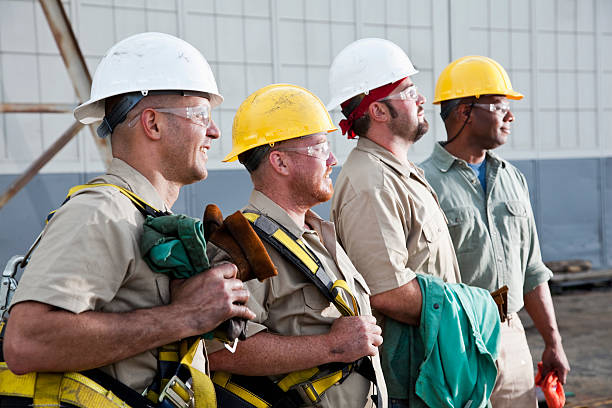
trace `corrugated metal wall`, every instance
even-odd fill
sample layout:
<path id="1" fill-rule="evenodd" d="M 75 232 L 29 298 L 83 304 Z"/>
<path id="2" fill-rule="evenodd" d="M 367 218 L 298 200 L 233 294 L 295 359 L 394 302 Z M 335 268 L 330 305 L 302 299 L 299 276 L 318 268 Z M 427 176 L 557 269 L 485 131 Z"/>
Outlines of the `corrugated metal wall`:
<path id="1" fill-rule="evenodd" d="M 602 0 L 332 0 L 72 0 L 63 2 L 92 75 L 104 52 L 118 40 L 141 31 L 162 31 L 182 37 L 199 48 L 210 62 L 226 101 L 214 114 L 224 136 L 212 148 L 208 181 L 188 188 L 175 209 L 199 216 L 205 200 L 221 202 L 224 211 L 239 208 L 249 193 L 227 185 L 249 187 L 248 179 L 238 166 L 222 164 L 219 159 L 230 149 L 232 117 L 241 101 L 252 91 L 272 82 L 290 82 L 307 87 L 327 101 L 327 70 L 334 55 L 352 40 L 369 36 L 385 37 L 397 43 L 407 52 L 421 73 L 412 78 L 430 101 L 438 73 L 453 59 L 469 54 L 483 54 L 498 60 L 508 71 L 515 88 L 527 96 L 522 101 L 513 103 L 516 120 L 509 143 L 498 152 L 519 165 L 529 179 L 544 255 L 548 260 L 575 256 L 589 258 L 597 265 L 612 265 L 612 255 L 606 250 L 612 236 L 612 216 L 608 215 L 612 182 L 610 174 L 612 101 L 612 1 Z M 78 103 L 40 6 L 35 0 L 0 0 L 0 102 L 51 103 Z M 88 131 L 83 131 L 43 170 L 43 174 L 0 211 L 0 262 L 24 246 L 35 235 L 47 210 L 58 203 L 69 186 L 104 168 Z M 2 190 L 71 124 L 70 114 L 0 114 L 0 186 Z M 430 153 L 434 142 L 445 137 L 442 124 L 432 104 L 425 110 L 432 125 L 429 135 L 415 145 L 410 157 L 418 163 Z M 338 135 L 332 137 L 334 151 L 342 162 L 354 144 Z"/>

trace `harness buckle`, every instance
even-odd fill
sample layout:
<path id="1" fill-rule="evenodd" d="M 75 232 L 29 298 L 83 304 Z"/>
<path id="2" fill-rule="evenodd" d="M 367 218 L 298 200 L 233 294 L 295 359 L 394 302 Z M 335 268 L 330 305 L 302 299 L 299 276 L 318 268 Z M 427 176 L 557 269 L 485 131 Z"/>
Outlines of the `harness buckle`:
<path id="1" fill-rule="evenodd" d="M 16 273 L 21 263 L 24 259 L 24 257 L 19 255 L 14 255 L 8 262 L 2 274 L 0 281 L 0 320 L 4 320 L 7 314 L 13 294 L 17 287 L 17 281 L 15 278 Z"/>
<path id="2" fill-rule="evenodd" d="M 177 408 L 192 408 L 194 405 L 194 393 L 188 385 L 178 378 L 175 374 L 168 382 L 161 392 L 159 398 L 160 403 L 164 401 L 165 399 Z"/>
<path id="3" fill-rule="evenodd" d="M 311 381 L 306 381 L 296 385 L 294 389 L 298 392 L 299 396 L 303 399 L 303 401 L 316 407 L 318 407 L 321 401 L 321 397 L 314 387 Z"/>

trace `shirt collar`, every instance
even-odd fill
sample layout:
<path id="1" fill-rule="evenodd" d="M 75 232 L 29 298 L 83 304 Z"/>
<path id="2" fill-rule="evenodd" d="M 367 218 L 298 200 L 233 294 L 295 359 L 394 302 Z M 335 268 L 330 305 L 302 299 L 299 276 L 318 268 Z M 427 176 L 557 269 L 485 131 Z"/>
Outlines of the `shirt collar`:
<path id="1" fill-rule="evenodd" d="M 465 162 L 464 160 L 456 157 L 450 153 L 443 147 L 442 142 L 434 143 L 434 149 L 432 155 L 433 162 L 434 162 L 441 172 L 447 172 L 455 162 Z M 496 164 L 498 164 L 505 168 L 506 162 L 493 152 L 488 150 L 486 154 L 488 159 L 492 160 Z"/>
<path id="2" fill-rule="evenodd" d="M 356 149 L 366 152 L 375 156 L 399 173 L 406 177 L 410 177 L 411 173 L 417 173 L 415 167 L 411 166 L 407 166 L 400 162 L 398 158 L 393 155 L 390 151 L 365 137 L 360 137 L 357 143 Z"/>
<path id="3" fill-rule="evenodd" d="M 271 218 L 291 232 L 295 236 L 301 238 L 304 233 L 310 232 L 302 226 L 297 225 L 284 209 L 263 193 L 257 190 L 253 190 L 249 199 L 249 203 L 243 210 L 254 210 Z M 305 216 L 305 222 L 314 229 L 314 231 L 326 241 L 332 236 L 335 241 L 335 230 L 332 223 L 325 221 L 312 210 L 308 210 Z"/>
<path id="4" fill-rule="evenodd" d="M 141 198 L 147 203 L 157 209 L 165 211 L 169 211 L 170 210 L 155 188 L 147 178 L 123 160 L 117 158 L 113 158 L 107 172 L 107 174 L 114 176 L 120 179 L 128 189 L 133 192 Z"/>
<path id="5" fill-rule="evenodd" d="M 248 205 L 244 210 L 254 210 L 271 218 L 282 225 L 297 237 L 301 237 L 305 230 L 302 226 L 298 226 L 285 210 L 263 193 L 257 190 L 253 190 L 249 199 Z"/>

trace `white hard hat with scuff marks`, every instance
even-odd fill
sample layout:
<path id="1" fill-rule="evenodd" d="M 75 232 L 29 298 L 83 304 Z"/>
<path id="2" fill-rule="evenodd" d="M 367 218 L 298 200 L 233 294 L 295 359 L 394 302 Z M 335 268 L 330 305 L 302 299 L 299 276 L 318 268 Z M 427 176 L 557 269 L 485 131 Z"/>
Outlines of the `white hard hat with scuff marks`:
<path id="1" fill-rule="evenodd" d="M 105 99 L 117 95 L 134 92 L 140 92 L 145 96 L 150 91 L 175 90 L 208 93 L 212 107 L 219 105 L 223 100 L 208 62 L 198 50 L 190 44 L 178 38 L 168 34 L 152 32 L 147 32 L 128 37 L 110 48 L 99 64 L 93 78 L 90 99 L 76 108 L 74 112 L 76 119 L 83 123 L 88 124 L 102 119 L 105 115 Z"/>

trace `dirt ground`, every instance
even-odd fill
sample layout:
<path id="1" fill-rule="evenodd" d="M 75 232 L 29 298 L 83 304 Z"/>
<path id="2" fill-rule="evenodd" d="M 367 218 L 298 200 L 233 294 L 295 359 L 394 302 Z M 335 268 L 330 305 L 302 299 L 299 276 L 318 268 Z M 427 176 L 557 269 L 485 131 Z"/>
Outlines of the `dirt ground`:
<path id="1" fill-rule="evenodd" d="M 596 288 L 566 289 L 561 294 L 553 295 L 553 300 L 565 350 L 571 366 L 571 371 L 564 388 L 566 393 L 572 393 L 576 396 L 568 396 L 565 406 L 574 408 L 583 407 L 612 407 L 612 288 L 608 286 Z M 544 347 L 543 342 L 527 313 L 523 310 L 520 314 L 526 329 L 527 337 L 535 364 L 540 360 Z"/>

